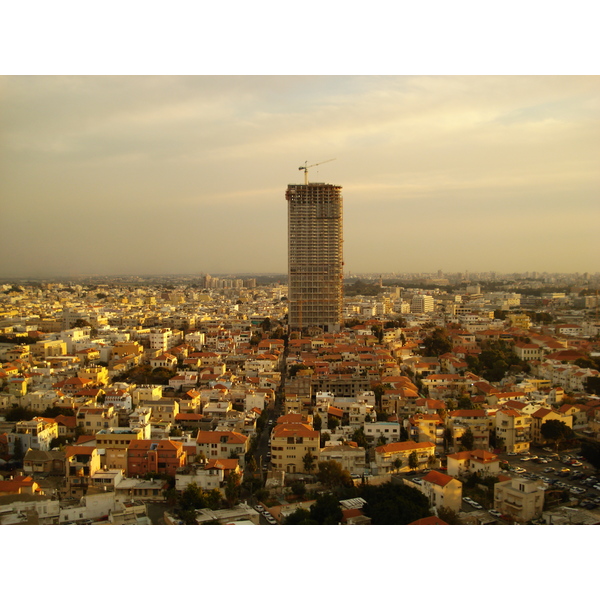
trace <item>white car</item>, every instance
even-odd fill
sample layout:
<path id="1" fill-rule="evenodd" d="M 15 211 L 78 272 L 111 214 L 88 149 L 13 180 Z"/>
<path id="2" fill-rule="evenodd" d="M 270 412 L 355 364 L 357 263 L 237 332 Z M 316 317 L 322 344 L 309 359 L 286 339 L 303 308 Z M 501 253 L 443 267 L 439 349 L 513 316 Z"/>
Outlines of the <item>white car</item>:
<path id="1" fill-rule="evenodd" d="M 503 515 L 502 514 L 501 512 L 494 509 L 489 509 L 488 512 L 493 516 L 499 518 Z"/>

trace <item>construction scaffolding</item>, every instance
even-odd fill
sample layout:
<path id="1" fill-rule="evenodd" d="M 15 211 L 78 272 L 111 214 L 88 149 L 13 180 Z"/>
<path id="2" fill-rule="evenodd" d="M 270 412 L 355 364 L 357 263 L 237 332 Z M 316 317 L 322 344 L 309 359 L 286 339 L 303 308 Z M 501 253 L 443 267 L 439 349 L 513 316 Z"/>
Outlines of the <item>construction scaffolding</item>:
<path id="1" fill-rule="evenodd" d="M 291 329 L 301 329 L 305 327 L 317 326 L 328 332 L 339 331 L 342 322 L 343 306 L 343 270 L 342 203 L 341 186 L 321 183 L 311 183 L 303 185 L 289 184 L 286 193 L 288 204 L 288 228 L 289 250 L 288 260 L 289 276 L 289 323 Z"/>

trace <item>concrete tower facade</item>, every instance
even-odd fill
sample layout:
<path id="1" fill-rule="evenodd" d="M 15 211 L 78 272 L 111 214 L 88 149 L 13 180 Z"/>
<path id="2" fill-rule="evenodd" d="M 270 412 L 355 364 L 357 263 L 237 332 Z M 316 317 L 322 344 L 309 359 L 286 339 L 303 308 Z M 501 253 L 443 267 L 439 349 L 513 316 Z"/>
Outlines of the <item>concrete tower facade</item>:
<path id="1" fill-rule="evenodd" d="M 288 261 L 289 283 L 289 324 L 291 329 L 315 326 L 320 327 L 327 332 L 339 332 L 342 322 L 343 300 L 343 236 L 342 227 L 343 201 L 341 193 L 341 186 L 321 183 L 310 183 L 303 185 L 289 184 L 285 195 L 288 202 L 288 228 L 289 250 Z"/>

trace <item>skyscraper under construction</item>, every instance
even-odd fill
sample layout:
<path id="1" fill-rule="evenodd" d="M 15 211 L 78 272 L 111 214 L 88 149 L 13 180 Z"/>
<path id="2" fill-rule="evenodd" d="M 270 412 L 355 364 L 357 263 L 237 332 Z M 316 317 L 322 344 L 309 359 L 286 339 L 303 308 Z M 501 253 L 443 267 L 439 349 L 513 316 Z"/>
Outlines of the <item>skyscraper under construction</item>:
<path id="1" fill-rule="evenodd" d="M 288 202 L 288 228 L 289 250 L 288 266 L 289 274 L 289 325 L 291 330 L 314 326 L 320 327 L 327 332 L 339 332 L 342 321 L 343 299 L 343 270 L 342 203 L 341 186 L 321 183 L 307 183 L 303 185 L 289 184 L 285 195 Z"/>

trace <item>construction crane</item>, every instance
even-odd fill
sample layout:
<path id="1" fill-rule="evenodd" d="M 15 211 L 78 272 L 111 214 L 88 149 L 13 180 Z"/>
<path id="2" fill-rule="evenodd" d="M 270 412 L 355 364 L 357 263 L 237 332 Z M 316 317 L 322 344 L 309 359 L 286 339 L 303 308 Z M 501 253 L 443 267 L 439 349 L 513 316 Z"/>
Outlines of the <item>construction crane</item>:
<path id="1" fill-rule="evenodd" d="M 304 182 L 305 185 L 308 185 L 308 169 L 337 159 L 334 158 L 332 159 L 328 159 L 328 160 L 317 163 L 311 165 L 307 165 L 307 161 L 305 161 L 305 165 L 298 168 L 300 170 L 304 170 L 305 181 Z"/>

